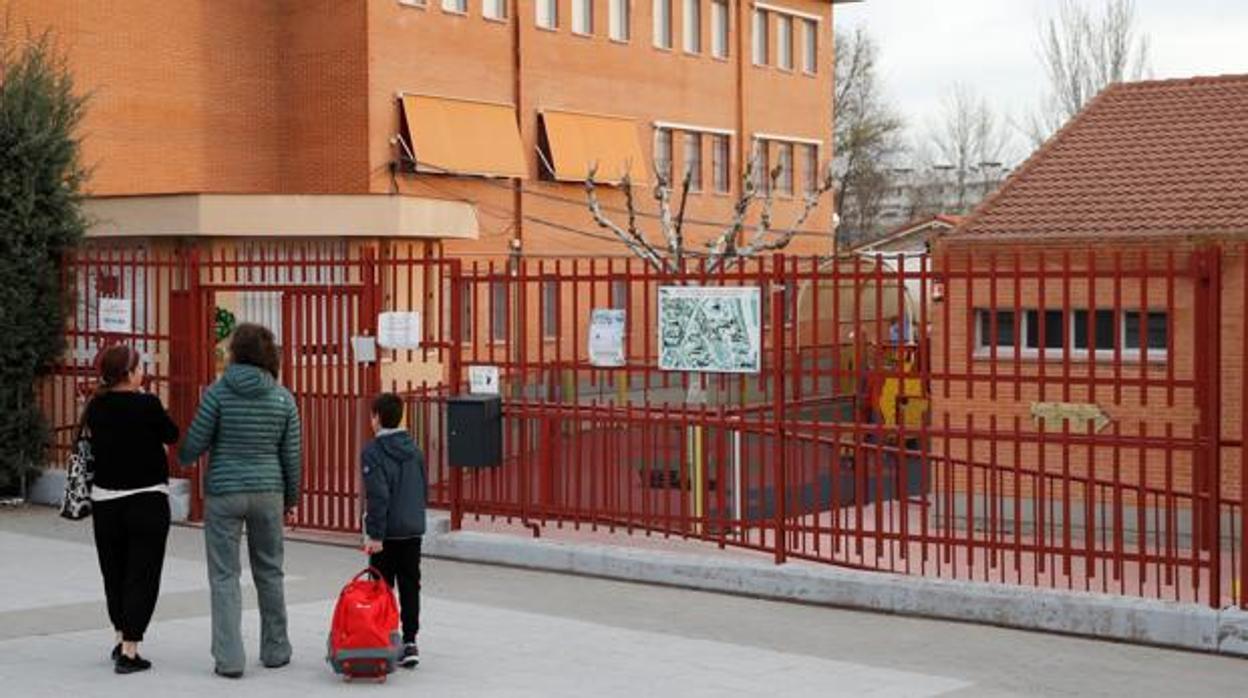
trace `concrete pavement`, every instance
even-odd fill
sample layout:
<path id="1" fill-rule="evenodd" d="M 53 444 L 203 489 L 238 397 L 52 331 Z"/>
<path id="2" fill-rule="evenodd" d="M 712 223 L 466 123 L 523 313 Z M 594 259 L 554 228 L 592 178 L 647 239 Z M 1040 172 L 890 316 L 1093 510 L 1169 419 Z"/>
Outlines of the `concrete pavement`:
<path id="1" fill-rule="evenodd" d="M 746 696 L 775 694 L 789 696 L 1238 695 L 1248 680 L 1248 661 L 961 624 L 864 613 L 498 567 L 426 559 L 421 668 L 394 676 L 381 691 L 464 696 Z M 234 696 L 334 695 L 365 687 L 343 685 L 322 661 L 330 610 L 339 587 L 362 563 L 362 556 L 348 549 L 299 542 L 288 545 L 288 595 L 296 657 L 292 667 L 271 672 L 253 664 L 243 681 L 228 684 L 212 676 L 208 645 L 208 604 L 199 531 L 180 528 L 173 531 L 161 603 L 144 652 L 157 666 L 149 675 L 114 677 L 105 658 L 110 642 L 88 526 L 59 521 L 49 509 L 0 511 L 0 694 L 18 696 L 121 696 L 148 689 L 193 697 L 227 690 Z M 249 611 L 246 624 L 254 664 L 255 618 Z"/>

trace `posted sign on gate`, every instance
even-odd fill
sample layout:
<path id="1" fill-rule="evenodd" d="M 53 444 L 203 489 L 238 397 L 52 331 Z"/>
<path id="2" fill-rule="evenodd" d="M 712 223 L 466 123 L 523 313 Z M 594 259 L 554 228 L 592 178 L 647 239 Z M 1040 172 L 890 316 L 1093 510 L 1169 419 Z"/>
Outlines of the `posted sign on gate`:
<path id="1" fill-rule="evenodd" d="M 387 349 L 420 349 L 422 327 L 421 322 L 421 314 L 417 312 L 384 312 L 379 315 L 377 344 L 381 347 Z"/>
<path id="2" fill-rule="evenodd" d="M 696 287 L 670 286 L 659 288 L 658 341 L 660 350 L 659 361 L 661 370 L 715 373 L 759 373 L 761 366 L 761 295 L 759 287 Z"/>
<path id="3" fill-rule="evenodd" d="M 98 308 L 98 322 L 100 332 L 108 334 L 133 334 L 133 317 L 131 300 L 123 298 L 100 298 Z"/>

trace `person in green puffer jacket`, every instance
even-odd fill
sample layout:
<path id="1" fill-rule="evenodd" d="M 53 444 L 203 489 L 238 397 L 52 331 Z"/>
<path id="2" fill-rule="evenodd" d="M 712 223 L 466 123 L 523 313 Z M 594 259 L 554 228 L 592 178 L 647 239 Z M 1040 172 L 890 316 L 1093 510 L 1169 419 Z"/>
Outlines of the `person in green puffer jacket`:
<path id="1" fill-rule="evenodd" d="M 230 341 L 230 363 L 224 375 L 205 392 L 178 456 L 187 466 L 209 452 L 205 486 L 204 529 L 211 595 L 212 652 L 218 676 L 241 678 L 246 660 L 241 634 L 240 542 L 244 526 L 247 532 L 248 550 L 261 618 L 260 659 L 266 668 L 279 668 L 289 664 L 292 650 L 288 635 L 283 576 L 283 514 L 289 516 L 299 502 L 301 470 L 301 424 L 294 397 L 276 382 L 281 362 L 272 331 L 255 324 L 238 325 Z"/>

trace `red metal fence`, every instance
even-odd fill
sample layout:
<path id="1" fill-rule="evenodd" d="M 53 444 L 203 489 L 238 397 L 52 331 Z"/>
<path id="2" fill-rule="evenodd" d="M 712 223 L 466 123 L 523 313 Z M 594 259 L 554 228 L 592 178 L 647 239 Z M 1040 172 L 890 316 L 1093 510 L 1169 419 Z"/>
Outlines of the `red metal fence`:
<path id="1" fill-rule="evenodd" d="M 308 438 L 300 524 L 316 528 L 358 530 L 360 512 L 355 460 L 366 431 L 368 399 L 383 387 L 407 396 L 410 428 L 430 455 L 431 499 L 461 517 L 675 536 L 764 551 L 779 561 L 796 558 L 872 570 L 1245 606 L 1245 440 L 1247 259 L 1240 248 L 990 249 L 822 260 L 778 257 L 716 267 L 700 259 L 673 273 L 630 259 L 445 260 L 424 247 L 350 248 L 322 244 L 235 248 L 223 253 L 89 252 L 66 267 L 80 298 L 70 337 L 76 353 L 46 391 L 50 416 L 63 429 L 69 422 L 75 389 L 88 384 L 90 348 L 111 338 L 92 325 L 90 310 L 101 296 L 148 299 L 130 338 L 151 354 L 156 386 L 183 422 L 219 367 L 211 336 L 219 307 L 280 329 L 285 382 L 299 401 Z M 445 400 L 462 389 L 472 366 L 494 366 L 502 376 L 505 460 L 499 468 L 459 472 L 446 464 Z M 377 333 L 377 314 L 395 310 L 422 312 L 421 346 L 361 360 L 354 342 Z M 623 362 L 594 361 L 587 343 L 593 309 L 624 309 Z M 723 288 L 757 289 L 758 306 L 745 298 L 708 305 Z M 661 370 L 661 363 L 680 360 L 700 370 Z M 698 302 L 660 301 L 703 293 Z"/>

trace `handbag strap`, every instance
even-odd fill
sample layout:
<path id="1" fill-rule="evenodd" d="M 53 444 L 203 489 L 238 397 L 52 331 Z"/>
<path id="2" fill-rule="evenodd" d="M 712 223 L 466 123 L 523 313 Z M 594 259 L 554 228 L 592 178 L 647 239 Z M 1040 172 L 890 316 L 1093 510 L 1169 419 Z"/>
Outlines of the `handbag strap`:
<path id="1" fill-rule="evenodd" d="M 95 400 L 95 396 L 88 400 L 81 413 L 75 427 L 72 443 L 77 444 L 82 438 L 84 432 L 86 432 L 89 439 L 90 433 L 87 423 L 87 419 L 88 413 Z"/>

